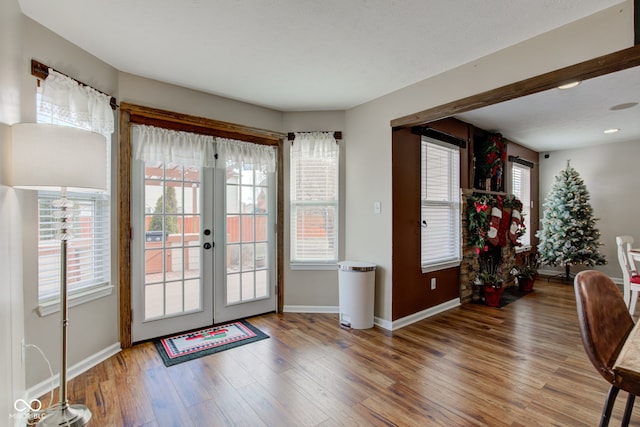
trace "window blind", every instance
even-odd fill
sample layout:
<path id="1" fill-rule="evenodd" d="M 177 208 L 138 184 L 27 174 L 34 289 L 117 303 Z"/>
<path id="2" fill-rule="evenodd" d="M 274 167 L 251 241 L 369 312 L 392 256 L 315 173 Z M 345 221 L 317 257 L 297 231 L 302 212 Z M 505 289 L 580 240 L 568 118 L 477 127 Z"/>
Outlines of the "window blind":
<path id="1" fill-rule="evenodd" d="M 291 150 L 291 170 L 290 192 L 291 214 L 291 250 L 290 259 L 292 263 L 335 263 L 338 259 L 338 163 L 339 159 L 338 146 L 334 138 L 322 135 L 327 140 L 319 141 L 312 136 L 297 135 Z"/>
<path id="2" fill-rule="evenodd" d="M 523 203 L 523 215 L 526 233 L 519 239 L 523 246 L 531 246 L 530 219 L 531 208 L 530 183 L 530 168 L 515 162 L 512 165 L 512 192 Z"/>
<path id="3" fill-rule="evenodd" d="M 460 207 L 460 186 L 459 181 L 460 169 L 459 152 L 458 148 L 429 138 L 423 138 L 421 149 L 421 221 L 422 225 L 421 240 L 421 261 L 423 269 L 441 266 L 445 267 L 450 263 L 457 263 L 461 260 Z"/>
<path id="4" fill-rule="evenodd" d="M 107 163 L 107 191 L 100 193 L 81 193 L 67 192 L 67 199 L 75 204 L 72 210 L 72 238 L 67 243 L 67 278 L 69 295 L 93 288 L 98 288 L 110 282 L 110 164 Z M 60 284 L 60 241 L 55 238 L 57 221 L 55 214 L 56 209 L 52 207 L 52 202 L 60 198 L 59 192 L 38 191 L 38 295 L 40 304 L 59 298 Z M 37 90 L 38 122 L 81 128 L 94 131 L 86 122 L 74 122 L 72 115 L 58 114 L 60 109 L 41 108 L 42 89 Z M 105 135 L 107 142 L 107 159 L 110 159 L 110 147 L 111 135 L 108 131 Z"/>
<path id="5" fill-rule="evenodd" d="M 67 241 L 67 280 L 69 292 L 109 283 L 109 238 L 108 215 L 108 198 L 104 195 L 93 195 L 76 193 L 67 198 L 74 201 L 72 224 L 73 224 L 73 238 Z M 55 218 L 56 208 L 52 207 L 52 203 L 59 198 L 59 193 L 41 191 L 38 196 L 39 206 L 39 238 L 38 253 L 39 299 L 50 299 L 57 298 L 60 288 L 60 242 L 56 237 L 56 227 L 58 222 Z"/>

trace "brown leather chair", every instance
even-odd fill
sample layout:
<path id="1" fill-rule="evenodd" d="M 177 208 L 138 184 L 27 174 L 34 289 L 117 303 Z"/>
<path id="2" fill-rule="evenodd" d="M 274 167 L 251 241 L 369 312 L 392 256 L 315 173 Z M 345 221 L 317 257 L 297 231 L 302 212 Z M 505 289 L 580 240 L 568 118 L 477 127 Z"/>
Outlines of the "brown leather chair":
<path id="1" fill-rule="evenodd" d="M 613 366 L 622 347 L 634 326 L 634 322 L 624 301 L 622 294 L 615 283 L 603 273 L 593 270 L 587 270 L 577 274 L 574 281 L 574 285 L 579 322 L 582 339 L 585 350 L 591 362 L 598 371 L 611 385 L 604 406 L 600 426 L 608 425 L 617 394 L 621 389 L 629 393 L 623 419 L 622 425 L 628 425 L 633 407 L 636 391 L 633 386 L 616 381 L 613 370 Z"/>

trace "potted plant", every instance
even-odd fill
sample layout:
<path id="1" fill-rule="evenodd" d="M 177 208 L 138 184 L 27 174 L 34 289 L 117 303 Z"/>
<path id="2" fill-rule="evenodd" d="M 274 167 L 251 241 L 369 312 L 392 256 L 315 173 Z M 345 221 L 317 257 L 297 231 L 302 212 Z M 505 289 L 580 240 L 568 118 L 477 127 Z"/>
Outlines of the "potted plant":
<path id="1" fill-rule="evenodd" d="M 538 277 L 538 269 L 540 265 L 539 257 L 537 253 L 530 253 L 525 256 L 522 264 L 515 266 L 510 273 L 517 278 L 519 287 L 520 290 L 526 292 L 532 292 L 534 284 Z"/>
<path id="2" fill-rule="evenodd" d="M 503 286 L 505 279 L 502 269 L 499 264 L 494 261 L 492 257 L 488 257 L 482 260 L 481 258 L 479 271 L 474 281 L 474 284 L 481 286 L 484 292 L 485 302 L 488 306 L 496 307 L 500 307 L 500 301 L 504 288 Z"/>

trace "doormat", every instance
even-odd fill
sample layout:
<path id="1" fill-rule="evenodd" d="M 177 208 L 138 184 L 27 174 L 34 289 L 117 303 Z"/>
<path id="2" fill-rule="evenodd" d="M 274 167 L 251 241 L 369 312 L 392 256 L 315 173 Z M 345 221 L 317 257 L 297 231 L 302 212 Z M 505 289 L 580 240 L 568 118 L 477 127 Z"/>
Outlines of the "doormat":
<path id="1" fill-rule="evenodd" d="M 157 340 L 154 343 L 164 363 L 167 367 L 239 346 L 264 339 L 270 337 L 257 328 L 250 324 L 245 319 L 226 324 L 181 334 Z"/>

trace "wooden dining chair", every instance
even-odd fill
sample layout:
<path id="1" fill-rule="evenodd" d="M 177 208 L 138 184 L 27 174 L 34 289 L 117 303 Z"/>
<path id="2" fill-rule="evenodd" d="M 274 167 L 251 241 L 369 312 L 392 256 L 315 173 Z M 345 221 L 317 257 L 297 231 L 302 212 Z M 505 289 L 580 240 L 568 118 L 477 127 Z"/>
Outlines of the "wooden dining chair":
<path id="1" fill-rule="evenodd" d="M 623 390 L 629 393 L 623 419 L 623 425 L 628 425 L 636 396 L 640 385 L 630 384 L 622 379 L 614 377 L 613 367 L 619 353 L 629 334 L 634 326 L 634 322 L 629 312 L 618 287 L 609 277 L 602 273 L 594 270 L 587 270 L 579 273 L 575 276 L 574 285 L 579 323 L 582 340 L 585 350 L 591 362 L 596 369 L 611 385 L 605 401 L 600 424 L 603 427 L 608 425 L 614 404 L 619 391 Z"/>
<path id="2" fill-rule="evenodd" d="M 637 300 L 640 289 L 640 277 L 637 273 L 635 264 L 629 253 L 634 241 L 633 237 L 624 235 L 626 236 L 617 236 L 616 241 L 618 253 L 618 259 L 623 275 L 624 289 L 623 294 L 625 302 L 631 315 L 634 315 Z"/>

